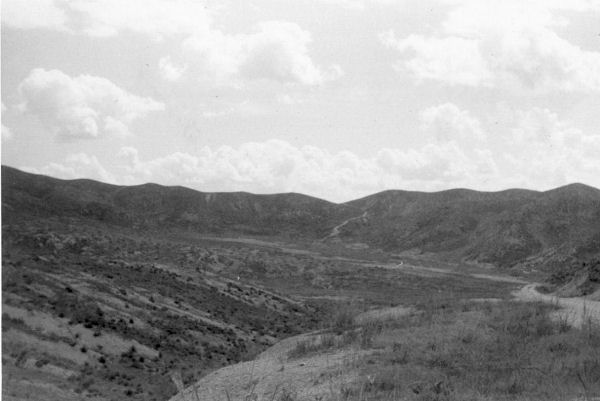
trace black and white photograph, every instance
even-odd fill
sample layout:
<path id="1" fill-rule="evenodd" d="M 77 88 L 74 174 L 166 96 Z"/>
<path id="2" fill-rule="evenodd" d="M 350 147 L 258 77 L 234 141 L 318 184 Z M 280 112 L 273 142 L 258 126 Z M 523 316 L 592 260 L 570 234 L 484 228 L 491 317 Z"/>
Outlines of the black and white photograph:
<path id="1" fill-rule="evenodd" d="M 600 0 L 1 0 L 1 398 L 8 401 L 600 401 Z"/>

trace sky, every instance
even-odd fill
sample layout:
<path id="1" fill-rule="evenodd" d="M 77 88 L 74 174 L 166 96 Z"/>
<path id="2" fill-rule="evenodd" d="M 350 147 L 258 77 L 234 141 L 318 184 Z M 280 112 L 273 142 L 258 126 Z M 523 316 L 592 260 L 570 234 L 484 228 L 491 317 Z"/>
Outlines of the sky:
<path id="1" fill-rule="evenodd" d="M 339 203 L 388 189 L 435 191 L 458 187 L 492 191 L 516 187 L 545 190 L 577 181 L 600 188 L 600 0 L 402 0 L 1 0 L 1 30 L 2 164 L 64 179 L 89 178 L 124 186 L 152 182 L 168 185 L 182 185 L 202 191 L 246 191 L 256 193 L 300 192 Z"/>

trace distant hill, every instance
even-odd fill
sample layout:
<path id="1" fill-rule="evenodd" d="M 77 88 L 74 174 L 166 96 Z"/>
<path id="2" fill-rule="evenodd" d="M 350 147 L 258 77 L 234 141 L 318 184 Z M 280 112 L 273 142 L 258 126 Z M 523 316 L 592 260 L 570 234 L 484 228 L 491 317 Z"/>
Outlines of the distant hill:
<path id="1" fill-rule="evenodd" d="M 138 228 L 167 229 L 191 229 L 203 233 L 261 235 L 280 235 L 318 237 L 326 234 L 327 227 L 354 213 L 350 206 L 343 206 L 305 195 L 292 193 L 269 195 L 256 195 L 242 192 L 222 193 L 205 193 L 178 186 L 168 187 L 155 184 L 148 184 L 133 186 L 116 186 L 85 179 L 71 180 L 62 180 L 45 176 L 26 173 L 10 167 L 2 166 L 2 204 L 4 219 L 9 220 L 31 217 L 61 217 L 82 218 Z"/>
<path id="2" fill-rule="evenodd" d="M 582 258 L 600 255 L 600 190 L 580 184 L 573 184 L 545 192 L 516 189 L 497 192 L 481 192 L 464 189 L 456 189 L 432 193 L 403 191 L 386 191 L 346 203 L 336 204 L 301 194 L 256 195 L 247 193 L 205 193 L 182 187 L 168 187 L 152 184 L 133 186 L 115 186 L 88 180 L 63 180 L 26 173 L 3 165 L 2 170 L 2 208 L 4 221 L 14 222 L 24 218 L 77 218 L 138 228 L 195 230 L 202 233 L 277 236 L 329 241 L 358 242 L 396 252 L 407 251 L 428 252 L 509 267 L 518 263 L 557 263 L 570 258 Z"/>
<path id="3" fill-rule="evenodd" d="M 467 259 L 507 266 L 530 259 L 560 259 L 569 256 L 584 257 L 597 254 L 600 250 L 600 190 L 580 184 L 573 184 L 545 192 L 514 189 L 498 192 L 480 192 L 462 189 L 457 189 L 433 193 L 397 191 L 387 191 L 347 203 L 347 205 L 357 208 L 366 213 L 366 218 L 345 225 L 341 235 L 342 239 L 360 240 L 391 250 L 405 250 L 414 249 L 431 252 L 452 252 Z"/>

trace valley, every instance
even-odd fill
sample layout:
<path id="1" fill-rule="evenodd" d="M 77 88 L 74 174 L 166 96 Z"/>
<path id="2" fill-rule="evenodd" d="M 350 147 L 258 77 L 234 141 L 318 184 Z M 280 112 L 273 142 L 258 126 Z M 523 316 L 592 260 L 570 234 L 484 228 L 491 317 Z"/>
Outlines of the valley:
<path id="1" fill-rule="evenodd" d="M 600 395 L 600 336 L 596 320 L 599 281 L 595 261 L 600 255 L 600 191 L 589 187 L 573 186 L 543 193 L 516 190 L 500 193 L 478 193 L 460 190 L 434 194 L 389 192 L 342 205 L 298 195 L 205 194 L 183 188 L 152 185 L 119 187 L 86 180 L 64 181 L 2 167 L 2 324 L 3 400 L 180 400 L 173 377 L 179 375 L 190 400 L 245 400 L 352 400 L 575 399 Z M 560 306 L 574 310 L 575 321 L 560 314 Z M 554 290 L 575 298 L 555 301 Z"/>

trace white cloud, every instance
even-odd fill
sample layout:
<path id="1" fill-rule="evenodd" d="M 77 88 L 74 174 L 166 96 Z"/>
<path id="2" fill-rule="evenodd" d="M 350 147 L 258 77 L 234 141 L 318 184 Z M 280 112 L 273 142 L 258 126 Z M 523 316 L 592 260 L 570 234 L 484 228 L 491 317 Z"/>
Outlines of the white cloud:
<path id="1" fill-rule="evenodd" d="M 437 140 L 449 140 L 453 139 L 474 140 L 483 139 L 484 135 L 480 122 L 467 111 L 460 110 L 457 106 L 451 103 L 447 103 L 431 107 L 424 110 L 420 113 L 420 119 L 424 130 L 429 133 Z"/>
<path id="2" fill-rule="evenodd" d="M 478 165 L 486 165 L 483 160 L 478 160 L 480 155 L 475 153 L 469 154 L 454 140 L 441 143 L 431 143 L 416 149 L 384 149 L 379 152 L 377 158 L 377 163 L 382 167 L 384 172 L 391 173 L 409 183 L 408 187 L 414 187 L 415 183 L 419 187 L 427 189 L 432 188 L 459 186 L 466 182 L 477 180 L 477 176 L 484 171 L 478 169 Z M 428 186 L 423 186 L 423 182 L 428 182 Z M 493 159 L 487 162 L 493 163 Z"/>
<path id="3" fill-rule="evenodd" d="M 3 142 L 12 139 L 14 135 L 13 134 L 12 130 L 3 124 L 1 124 L 1 139 Z M 6 107 L 2 101 L 1 106 L 1 111 L 3 115 L 6 110 Z"/>
<path id="4" fill-rule="evenodd" d="M 116 183 L 115 177 L 104 168 L 95 156 L 90 156 L 84 153 L 77 153 L 67 156 L 63 163 L 50 163 L 42 168 L 24 167 L 22 169 L 31 173 L 48 175 L 64 179 L 68 179 L 87 178 L 94 179 L 109 183 Z"/>
<path id="5" fill-rule="evenodd" d="M 398 188 L 409 188 L 427 190 L 441 189 L 450 186 L 464 186 L 474 182 L 481 182 L 495 173 L 493 160 L 486 154 L 481 155 L 475 152 L 467 152 L 454 141 L 437 144 L 430 144 L 416 149 L 384 149 L 372 157 L 361 157 L 349 151 L 332 152 L 312 146 L 297 147 L 281 140 L 271 140 L 263 142 L 249 142 L 236 147 L 223 146 L 215 148 L 205 147 L 195 154 L 177 152 L 148 160 L 142 160 L 137 150 L 131 147 L 123 147 L 118 154 L 120 162 L 112 164 L 113 174 L 109 173 L 91 156 L 74 155 L 64 163 L 53 163 L 39 170 L 44 173 L 70 178 L 81 176 L 104 177 L 112 183 L 117 176 L 119 184 L 135 184 L 143 182 L 156 182 L 168 185 L 182 185 L 205 191 L 229 191 L 242 190 L 261 193 L 284 192 L 300 192 L 338 201 L 347 200 L 385 189 Z"/>
<path id="6" fill-rule="evenodd" d="M 380 39 L 386 46 L 394 48 L 403 53 L 411 51 L 415 56 L 394 66 L 397 71 L 402 71 L 404 67 L 415 76 L 419 81 L 427 79 L 443 81 L 451 85 L 465 85 L 470 86 L 489 85 L 492 74 L 489 70 L 484 59 L 480 53 L 477 41 L 458 37 L 446 37 L 442 38 L 432 37 L 425 37 L 421 35 L 411 35 L 403 39 L 397 39 L 393 30 L 380 35 Z"/>
<path id="7" fill-rule="evenodd" d="M 441 32 L 430 36 L 414 35 L 399 39 L 393 32 L 382 34 L 380 38 L 384 44 L 399 51 L 404 56 L 398 65 L 410 72 L 419 80 L 433 80 L 452 85 L 487 86 L 521 88 L 536 90 L 600 91 L 600 52 L 583 49 L 559 36 L 554 30 L 568 24 L 568 20 L 557 16 L 555 10 L 559 6 L 551 3 L 509 0 L 501 2 L 458 1 L 443 23 Z M 571 8 L 582 12 L 598 5 L 591 2 L 580 2 Z"/>
<path id="8" fill-rule="evenodd" d="M 317 0 L 324 4 L 328 4 L 349 9 L 360 11 L 364 11 L 368 6 L 381 5 L 388 5 L 395 4 L 397 0 Z M 309 2 L 311 5 L 314 4 L 314 0 Z"/>
<path id="9" fill-rule="evenodd" d="M 105 78 L 86 75 L 81 75 L 73 78 L 57 70 L 34 69 L 19 85 L 19 93 L 23 100 L 21 109 L 34 115 L 48 128 L 61 139 L 96 138 L 108 135 L 128 135 L 130 123 L 150 112 L 164 109 L 164 105 L 150 98 L 140 97 L 127 92 Z"/>
<path id="10" fill-rule="evenodd" d="M 31 29 L 40 28 L 57 30 L 62 31 L 68 31 L 67 24 L 68 19 L 67 15 L 63 9 L 59 8 L 54 0 L 4 0 L 1 2 L 2 16 L 2 23 L 14 28 L 25 29 Z"/>
<path id="11" fill-rule="evenodd" d="M 187 64 L 180 65 L 176 64 L 172 61 L 170 56 L 166 56 L 159 60 L 159 69 L 163 78 L 169 81 L 176 81 L 180 79 L 188 68 Z"/>
<path id="12" fill-rule="evenodd" d="M 300 192 L 336 201 L 348 200 L 386 189 L 439 190 L 454 187 L 466 187 L 486 190 L 497 190 L 509 187 L 550 188 L 576 181 L 599 186 L 600 158 L 600 135 L 587 134 L 549 109 L 537 108 L 514 112 L 514 118 L 506 131 L 508 136 L 500 147 L 494 137 L 483 141 L 476 140 L 479 134 L 487 130 L 473 116 L 451 104 L 443 104 L 422 111 L 424 134 L 439 136 L 439 140 L 408 148 L 385 148 L 370 156 L 361 156 L 349 151 L 333 151 L 313 146 L 296 146 L 284 141 L 247 142 L 237 146 L 205 147 L 194 153 L 182 151 L 148 159 L 141 156 L 136 148 L 126 147 L 121 149 L 116 159 L 107 170 L 92 156 L 82 155 L 71 156 L 64 163 L 53 163 L 39 170 L 44 173 L 66 177 L 88 176 L 122 184 L 136 184 L 144 182 L 156 182 L 167 185 L 182 185 L 204 191 L 233 191 L 242 190 L 257 193 Z"/>
<path id="13" fill-rule="evenodd" d="M 525 112 L 521 111 L 517 113 L 517 125 L 512 132 L 514 141 L 520 144 L 531 144 L 553 146 L 561 147 L 566 146 L 570 147 L 578 143 L 583 135 L 581 131 L 571 127 L 570 125 L 560 120 L 557 114 L 547 109 L 537 107 Z"/>
<path id="14" fill-rule="evenodd" d="M 281 21 L 270 21 L 258 23 L 254 32 L 245 34 L 229 34 L 213 27 L 211 15 L 204 2 L 193 0 L 36 0 L 28 1 L 4 0 L 2 22 L 10 27 L 24 29 L 43 28 L 75 33 L 82 33 L 94 37 L 111 37 L 123 32 L 131 32 L 148 36 L 156 40 L 168 38 L 183 39 L 179 57 L 168 56 L 161 58 L 158 64 L 161 75 L 170 82 L 180 79 L 190 69 L 189 74 L 198 78 L 228 85 L 242 85 L 244 81 L 263 80 L 310 85 L 315 85 L 338 78 L 342 75 L 341 67 L 334 65 L 324 68 L 316 65 L 309 55 L 308 46 L 311 41 L 311 34 L 294 23 Z"/>
<path id="15" fill-rule="evenodd" d="M 128 31 L 151 36 L 155 39 L 160 40 L 167 36 L 197 32 L 207 28 L 210 23 L 210 18 L 203 2 L 191 0 L 70 0 L 3 0 L 2 5 L 2 22 L 10 27 L 23 29 L 44 28 L 72 32 L 81 32 L 94 37 L 102 37 L 113 36 L 123 31 Z"/>
<path id="16" fill-rule="evenodd" d="M 242 85 L 244 81 L 269 80 L 285 83 L 295 83 L 307 85 L 315 85 L 338 78 L 342 75 L 341 67 L 334 65 L 325 70 L 316 65 L 308 54 L 308 46 L 311 41 L 311 34 L 294 23 L 279 21 L 270 21 L 257 24 L 254 33 L 230 35 L 217 30 L 213 30 L 192 35 L 185 40 L 182 45 L 179 65 L 190 65 L 188 73 L 200 79 L 223 84 Z M 170 58 L 162 61 L 163 69 L 174 68 Z"/>
<path id="17" fill-rule="evenodd" d="M 599 185 L 600 160 L 597 155 L 600 150 L 600 135 L 588 135 L 568 122 L 560 119 L 557 114 L 547 109 L 539 108 L 534 108 L 530 110 L 518 112 L 515 125 L 511 132 L 508 153 L 504 156 L 507 168 L 504 175 L 517 177 L 517 184 L 522 183 L 529 186 L 534 183 L 538 186 L 552 187 L 576 181 L 581 181 Z"/>
<path id="18" fill-rule="evenodd" d="M 189 0 L 128 0 L 124 2 L 120 0 L 75 0 L 69 4 L 72 9 L 81 13 L 84 19 L 84 31 L 93 36 L 111 36 L 125 30 L 153 36 L 157 39 L 161 39 L 166 35 L 184 34 L 206 29 L 210 21 L 204 2 Z"/>

